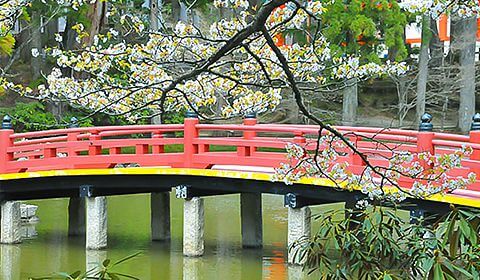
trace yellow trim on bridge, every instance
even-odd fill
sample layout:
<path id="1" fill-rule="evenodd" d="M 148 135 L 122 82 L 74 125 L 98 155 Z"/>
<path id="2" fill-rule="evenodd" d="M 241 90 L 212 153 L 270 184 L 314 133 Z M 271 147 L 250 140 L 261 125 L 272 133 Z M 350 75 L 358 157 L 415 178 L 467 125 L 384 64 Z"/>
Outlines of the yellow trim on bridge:
<path id="1" fill-rule="evenodd" d="M 99 169 L 72 169 L 60 170 L 42 171 L 18 173 L 0 174 L 0 181 L 16 180 L 20 179 L 49 177 L 72 176 L 114 175 L 171 175 L 200 176 L 226 178 L 243 179 L 261 181 L 271 181 L 272 174 L 254 172 L 223 170 L 200 169 L 184 168 L 173 168 L 162 166 L 157 167 L 143 167 Z M 471 207 L 480 208 L 480 200 L 474 198 L 452 194 L 437 194 L 426 199 L 426 200 L 459 205 Z M 303 178 L 294 184 L 315 185 L 325 187 L 336 187 L 335 183 L 329 179 L 317 178 Z M 354 188 L 358 190 L 361 188 Z"/>

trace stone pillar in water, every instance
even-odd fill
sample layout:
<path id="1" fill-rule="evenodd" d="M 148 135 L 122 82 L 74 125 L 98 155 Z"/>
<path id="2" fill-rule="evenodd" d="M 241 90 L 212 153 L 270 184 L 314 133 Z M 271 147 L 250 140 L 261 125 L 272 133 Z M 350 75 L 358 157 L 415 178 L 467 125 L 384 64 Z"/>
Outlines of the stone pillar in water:
<path id="1" fill-rule="evenodd" d="M 202 256 L 204 252 L 204 203 L 203 198 L 198 197 L 194 197 L 190 199 L 185 199 L 184 204 L 184 210 L 183 233 L 183 254 L 186 256 L 193 257 Z"/>
<path id="2" fill-rule="evenodd" d="M 87 197 L 86 200 L 87 227 L 86 234 L 86 249 L 97 250 L 103 249 L 107 247 L 107 201 L 106 197 Z"/>
<path id="3" fill-rule="evenodd" d="M 69 199 L 68 214 L 68 236 L 80 236 L 85 234 L 85 198 L 76 197 L 72 197 Z"/>
<path id="4" fill-rule="evenodd" d="M 163 241 L 170 240 L 170 199 L 169 192 L 164 192 L 162 193 L 151 193 L 151 236 L 152 240 L 157 241 Z"/>
<path id="5" fill-rule="evenodd" d="M 20 279 L 20 268 L 21 254 L 21 250 L 19 246 L 11 245 L 0 245 L 0 279 L 5 280 L 15 280 Z"/>
<path id="6" fill-rule="evenodd" d="M 21 242 L 21 209 L 20 207 L 21 203 L 16 201 L 2 201 L 0 204 L 1 209 L 0 220 L 1 220 L 0 225 L 0 243 L 5 244 L 13 244 Z"/>
<path id="7" fill-rule="evenodd" d="M 96 276 L 97 273 L 101 271 L 101 266 L 104 260 L 107 259 L 107 251 L 101 250 L 86 250 L 85 255 L 86 267 L 86 271 L 90 271 L 90 273 L 86 276 L 92 277 Z"/>
<path id="8" fill-rule="evenodd" d="M 262 229 L 262 197 L 260 193 L 242 193 L 240 196 L 241 204 L 241 219 L 242 241 L 242 246 L 245 248 L 257 248 L 262 247 L 263 236 Z"/>
<path id="9" fill-rule="evenodd" d="M 309 207 L 307 206 L 300 208 L 288 208 L 288 263 L 300 265 L 304 263 L 305 259 L 300 258 L 300 254 L 296 253 L 301 247 L 298 242 L 311 237 L 311 212 Z"/>
<path id="10" fill-rule="evenodd" d="M 288 272 L 288 280 L 302 280 L 306 278 L 307 276 L 302 267 L 297 265 L 293 266 L 288 266 L 287 270 Z"/>

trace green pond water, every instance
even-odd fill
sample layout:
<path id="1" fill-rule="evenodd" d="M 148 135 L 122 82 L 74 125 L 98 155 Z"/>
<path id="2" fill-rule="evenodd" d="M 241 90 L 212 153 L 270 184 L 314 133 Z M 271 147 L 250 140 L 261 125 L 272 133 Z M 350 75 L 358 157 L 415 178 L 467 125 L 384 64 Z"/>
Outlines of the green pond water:
<path id="1" fill-rule="evenodd" d="M 84 237 L 68 237 L 67 217 L 68 199 L 57 199 L 28 201 L 28 203 L 40 206 L 37 212 L 40 221 L 34 225 L 38 235 L 18 245 L 0 245 L 1 257 L 1 280 L 26 279 L 50 274 L 54 272 L 72 272 L 78 270 L 85 271 L 87 265 L 92 266 L 106 258 L 116 260 L 141 250 L 141 255 L 119 266 L 117 271 L 130 274 L 142 279 L 310 279 L 297 267 L 286 266 L 287 209 L 283 207 L 283 196 L 263 195 L 263 215 L 264 245 L 263 249 L 241 249 L 241 238 L 239 195 L 228 195 L 205 198 L 205 256 L 198 258 L 183 258 L 182 250 L 183 200 L 171 197 L 171 210 L 172 238 L 170 242 L 151 242 L 150 237 L 150 202 L 148 194 L 137 195 L 113 196 L 108 198 L 108 249 L 104 251 L 86 251 Z M 312 208 L 313 214 L 331 207 L 340 207 L 341 203 Z"/>

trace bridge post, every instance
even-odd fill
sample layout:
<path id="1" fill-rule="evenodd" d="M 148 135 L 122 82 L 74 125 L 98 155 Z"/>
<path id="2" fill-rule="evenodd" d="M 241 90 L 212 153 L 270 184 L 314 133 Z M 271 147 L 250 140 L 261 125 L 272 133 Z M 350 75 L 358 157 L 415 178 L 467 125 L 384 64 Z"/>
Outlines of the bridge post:
<path id="1" fill-rule="evenodd" d="M 0 279 L 5 280 L 14 280 L 21 279 L 20 275 L 21 261 L 21 250 L 20 246 L 10 245 L 0 245 Z"/>
<path id="2" fill-rule="evenodd" d="M 183 255 L 190 257 L 195 257 L 202 256 L 204 252 L 204 203 L 203 198 L 199 197 L 195 197 L 184 200 L 184 210 L 183 233 Z"/>
<path id="3" fill-rule="evenodd" d="M 477 113 L 473 116 L 472 121 L 470 133 L 470 142 L 476 144 L 480 144 L 480 113 Z M 480 149 L 474 148 L 472 154 L 470 158 L 473 160 L 480 160 Z M 480 170 L 478 169 L 474 170 L 478 177 L 479 174 L 480 176 Z"/>
<path id="4" fill-rule="evenodd" d="M 419 128 L 419 132 L 417 138 L 417 152 L 421 153 L 422 152 L 429 152 L 433 155 L 435 154 L 433 142 L 432 141 L 434 137 L 433 128 L 433 124 L 431 123 L 432 119 L 431 115 L 427 113 L 426 113 L 421 116 L 421 122 Z"/>
<path id="5" fill-rule="evenodd" d="M 262 247 L 263 238 L 262 219 L 262 197 L 260 193 L 240 193 L 241 207 L 241 220 L 242 242 L 242 246 L 245 248 L 257 248 Z"/>
<path id="6" fill-rule="evenodd" d="M 170 239 L 170 199 L 169 192 L 164 192 L 162 193 L 151 193 L 151 236 L 152 240 L 157 241 L 165 241 Z"/>
<path id="7" fill-rule="evenodd" d="M 288 207 L 288 264 L 301 265 L 307 260 L 298 252 L 302 249 L 304 242 L 310 239 L 311 235 L 311 211 L 309 206 L 305 206 L 300 208 L 296 208 Z"/>
<path id="8" fill-rule="evenodd" d="M 103 249 L 107 247 L 107 198 L 103 196 L 95 197 L 87 196 L 86 199 L 87 228 L 86 237 L 86 249 L 94 250 L 98 250 Z"/>
<path id="9" fill-rule="evenodd" d="M 21 243 L 21 211 L 20 207 L 21 203 L 17 201 L 1 201 L 0 204 L 1 211 L 0 218 L 0 230 L 1 228 L 0 237 L 0 243 L 5 244 L 12 244 Z"/>
<path id="10" fill-rule="evenodd" d="M 89 146 L 88 153 L 88 155 L 91 156 L 101 155 L 102 151 L 102 149 L 101 145 L 95 144 Z M 95 130 L 92 130 L 90 133 L 89 140 L 95 143 L 94 141 L 96 141 L 101 140 L 101 136 L 99 135 L 99 131 Z"/>
<path id="11" fill-rule="evenodd" d="M 434 156 L 435 152 L 433 142 L 434 134 L 433 130 L 432 117 L 430 114 L 426 113 L 421 116 L 421 122 L 419 126 L 419 132 L 417 136 L 417 153 L 422 153 L 427 152 Z M 426 161 L 419 162 L 424 169 L 430 169 L 432 166 Z"/>
<path id="12" fill-rule="evenodd" d="M 10 137 L 14 132 L 12 128 L 11 118 L 7 115 L 5 116 L 4 116 L 0 132 L 0 174 L 2 173 L 6 173 L 7 169 L 7 163 L 13 159 L 13 153 L 8 153 L 8 148 L 12 147 L 13 145 L 13 141 Z"/>
<path id="13" fill-rule="evenodd" d="M 85 235 L 85 199 L 80 197 L 69 197 L 68 214 L 68 236 L 76 236 Z"/>
<path id="14" fill-rule="evenodd" d="M 245 146 L 241 147 L 237 147 L 237 154 L 240 156 L 251 156 L 255 151 L 255 147 L 253 146 Z M 243 121 L 243 125 L 248 126 L 253 126 L 257 124 L 256 114 L 253 112 L 246 114 L 244 119 Z M 256 137 L 256 132 L 252 131 L 244 131 L 243 134 L 243 138 L 246 140 L 250 140 Z"/>
<path id="15" fill-rule="evenodd" d="M 198 153 L 198 145 L 193 144 L 193 140 L 198 137 L 198 131 L 196 126 L 199 122 L 197 114 L 190 111 L 186 113 L 184 120 L 184 167 L 193 167 L 193 155 Z"/>
<path id="16" fill-rule="evenodd" d="M 78 141 L 78 137 L 79 133 L 77 132 L 68 132 L 67 135 L 67 142 L 74 142 Z M 79 127 L 78 123 L 78 119 L 74 117 L 73 116 L 70 120 L 70 123 L 69 128 L 77 128 Z M 78 154 L 73 146 L 70 146 L 67 150 L 68 157 L 70 157 L 77 156 Z"/>

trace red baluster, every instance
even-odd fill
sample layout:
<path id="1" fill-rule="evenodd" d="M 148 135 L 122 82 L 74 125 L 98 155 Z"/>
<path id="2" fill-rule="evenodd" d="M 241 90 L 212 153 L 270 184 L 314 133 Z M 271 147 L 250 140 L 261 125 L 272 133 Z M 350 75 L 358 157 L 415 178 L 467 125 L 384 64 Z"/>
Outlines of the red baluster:
<path id="1" fill-rule="evenodd" d="M 193 162 L 193 156 L 198 153 L 198 145 L 193 143 L 194 139 L 198 138 L 198 130 L 196 126 L 199 122 L 197 114 L 188 111 L 184 120 L 184 167 L 194 167 Z"/>
<path id="2" fill-rule="evenodd" d="M 152 153 L 155 154 L 164 153 L 164 145 L 160 145 L 154 144 L 152 147 Z M 162 139 L 164 137 L 162 133 L 159 131 L 154 131 L 152 135 L 152 139 Z"/>
<path id="3" fill-rule="evenodd" d="M 74 142 L 77 142 L 79 133 L 77 132 L 72 132 L 67 134 L 67 141 L 69 145 L 67 151 L 69 157 L 76 156 L 79 154 L 76 151 Z M 70 121 L 69 129 L 70 128 L 77 128 L 79 127 L 77 118 L 73 117 L 72 117 Z"/>
<path id="4" fill-rule="evenodd" d="M 360 166 L 365 166 L 366 164 L 360 155 L 352 150 L 351 151 L 348 147 L 347 149 L 349 149 L 349 155 L 350 159 L 349 160 L 351 165 Z M 355 135 L 353 136 L 348 137 L 348 138 L 350 141 L 357 149 L 358 151 L 358 142 L 359 142 L 363 139 L 359 136 Z"/>
<path id="5" fill-rule="evenodd" d="M 435 155 L 435 152 L 433 142 L 434 137 L 433 126 L 431 123 L 432 119 L 432 115 L 426 113 L 426 114 L 422 115 L 421 119 L 421 123 L 419 128 L 419 132 L 417 136 L 417 153 L 422 153 L 427 152 L 431 154 L 431 155 Z M 426 169 L 433 167 L 427 162 L 421 161 L 422 166 Z"/>
<path id="6" fill-rule="evenodd" d="M 480 145 L 480 113 L 476 113 L 473 117 L 473 121 L 471 125 L 470 136 L 470 143 Z M 473 152 L 469 159 L 473 160 L 480 161 L 480 148 L 474 147 Z M 480 168 L 472 168 L 472 171 L 476 173 L 478 178 L 479 175 L 480 177 Z"/>
<path id="7" fill-rule="evenodd" d="M 7 173 L 8 167 L 8 163 L 13 160 L 13 153 L 9 152 L 8 149 L 13 146 L 13 140 L 10 136 L 15 132 L 12 128 L 11 122 L 11 118 L 7 115 L 3 119 L 2 128 L 0 131 L 0 174 Z"/>
<path id="8" fill-rule="evenodd" d="M 256 149 L 255 146 L 243 146 L 241 147 L 237 147 L 237 155 L 240 156 L 252 156 Z M 254 113 L 247 113 L 244 120 L 242 125 L 249 126 L 255 126 L 257 123 L 256 114 Z M 256 136 L 256 132 L 254 131 L 244 131 L 243 134 L 243 139 L 248 140 L 253 140 Z"/>
<path id="9" fill-rule="evenodd" d="M 101 145 L 97 142 L 101 140 L 101 136 L 99 135 L 99 131 L 95 130 L 94 130 L 90 132 L 89 142 L 91 140 L 88 153 L 90 157 L 91 156 L 100 155 L 102 151 L 102 149 Z"/>
<path id="10" fill-rule="evenodd" d="M 136 154 L 139 155 L 147 154 L 149 149 L 148 148 L 148 144 L 137 144 L 136 147 Z"/>
<path id="11" fill-rule="evenodd" d="M 304 137 L 304 133 L 300 131 L 298 131 L 294 133 L 294 137 L 293 141 L 296 145 L 297 144 L 301 145 L 306 143 L 306 138 Z"/>
<path id="12" fill-rule="evenodd" d="M 57 152 L 56 148 L 50 148 L 46 147 L 45 149 L 44 147 L 43 156 L 45 158 L 51 158 L 56 157 L 56 150 Z"/>

